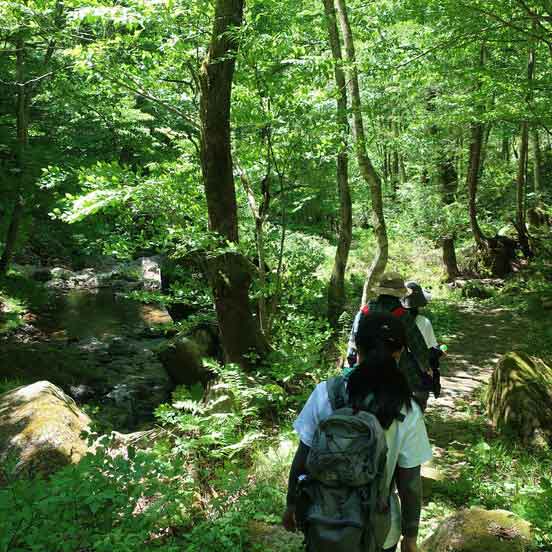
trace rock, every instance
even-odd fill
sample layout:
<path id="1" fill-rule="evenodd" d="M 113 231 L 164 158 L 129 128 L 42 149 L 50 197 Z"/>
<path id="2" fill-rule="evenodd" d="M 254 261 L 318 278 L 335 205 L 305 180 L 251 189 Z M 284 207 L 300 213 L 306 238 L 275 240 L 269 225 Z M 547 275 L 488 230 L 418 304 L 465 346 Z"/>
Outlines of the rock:
<path id="1" fill-rule="evenodd" d="M 38 474 L 47 475 L 68 464 L 78 462 L 88 451 L 87 445 L 81 436 L 81 432 L 88 429 L 90 420 L 62 390 L 47 381 L 41 381 L 31 385 L 20 387 L 0 396 L 0 464 L 14 457 L 16 474 L 33 476 Z"/>
<path id="2" fill-rule="evenodd" d="M 190 337 L 197 346 L 201 357 L 208 357 L 217 358 L 222 357 L 222 353 L 220 340 L 216 326 L 210 326 L 206 326 L 196 327 L 191 333 Z"/>
<path id="3" fill-rule="evenodd" d="M 189 338 L 178 335 L 166 342 L 158 349 L 157 354 L 159 359 L 175 385 L 185 385 L 190 386 L 196 383 L 205 383 L 209 378 L 209 370 L 202 364 L 200 353 L 196 344 Z"/>
<path id="4" fill-rule="evenodd" d="M 490 418 L 498 430 L 512 434 L 526 443 L 532 439 L 537 429 L 541 430 L 548 438 L 552 440 L 552 367 L 541 359 L 522 353 L 513 352 L 505 355 L 494 370 L 487 395 L 487 408 Z"/>
<path id="5" fill-rule="evenodd" d="M 149 328 L 153 326 L 164 325 L 168 325 L 174 323 L 169 313 L 165 307 L 161 305 L 150 304 L 146 304 L 142 306 L 142 318 L 147 327 Z"/>
<path id="6" fill-rule="evenodd" d="M 531 542 L 531 525 L 511 512 L 500 510 L 489 511 L 479 508 L 463 509 L 442 522 L 432 536 L 424 542 L 422 549 L 425 552 L 524 552 L 529 549 Z"/>
<path id="7" fill-rule="evenodd" d="M 425 464 L 421 467 L 422 489 L 422 495 L 424 500 L 431 497 L 435 489 L 439 483 L 445 480 L 445 476 L 436 468 L 433 466 Z"/>
<path id="8" fill-rule="evenodd" d="M 86 401 L 94 397 L 96 393 L 94 389 L 90 385 L 81 384 L 79 385 L 69 385 L 69 393 L 71 397 L 77 401 L 82 402 Z"/>
<path id="9" fill-rule="evenodd" d="M 161 273 L 157 258 L 144 257 L 125 263 L 107 263 L 97 268 L 86 268 L 77 272 L 57 267 L 50 270 L 51 280 L 47 283 L 48 287 L 58 289 L 94 289 L 107 287 L 115 289 L 131 290 L 136 289 L 142 289 L 150 291 L 156 291 L 161 289 Z"/>
<path id="10" fill-rule="evenodd" d="M 263 550 L 273 552 L 301 552 L 304 550 L 302 533 L 293 533 L 287 532 L 281 525 L 272 525 L 258 521 L 251 521 L 248 525 L 248 540 L 251 550 Z"/>
<path id="11" fill-rule="evenodd" d="M 51 269 L 50 274 L 51 274 L 51 278 L 59 280 L 67 280 L 71 279 L 74 275 L 74 273 L 70 270 L 59 267 L 54 267 L 56 268 Z"/>

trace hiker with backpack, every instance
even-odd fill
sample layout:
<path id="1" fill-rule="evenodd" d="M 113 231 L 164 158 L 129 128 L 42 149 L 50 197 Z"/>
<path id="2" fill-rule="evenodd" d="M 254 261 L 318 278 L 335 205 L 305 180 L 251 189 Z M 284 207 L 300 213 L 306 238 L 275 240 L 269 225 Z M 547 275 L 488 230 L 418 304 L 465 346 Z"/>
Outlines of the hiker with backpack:
<path id="1" fill-rule="evenodd" d="M 370 313 L 360 319 L 356 333 L 358 363 L 348 376 L 337 376 L 317 385 L 294 424 L 300 442 L 290 470 L 286 510 L 282 519 L 285 529 L 294 530 L 298 527 L 303 530 L 308 552 L 394 552 L 402 534 L 401 552 L 417 552 L 417 538 L 421 509 L 421 483 L 420 466 L 432 456 L 422 411 L 413 399 L 409 384 L 396 364 L 407 344 L 405 327 L 397 317 L 382 313 Z"/>
<path id="2" fill-rule="evenodd" d="M 435 398 L 439 398 L 441 389 L 440 378 L 440 358 L 445 354 L 439 345 L 437 340 L 430 320 L 426 317 L 420 314 L 420 309 L 426 306 L 431 299 L 431 294 L 425 290 L 416 281 L 409 281 L 404 284 L 411 292 L 401 300 L 402 304 L 409 312 L 414 319 L 417 326 L 423 336 L 429 352 L 429 363 L 432 373 L 432 378 L 431 385 Z"/>
<path id="3" fill-rule="evenodd" d="M 348 366 L 346 372 L 350 370 L 357 362 L 356 330 L 361 319 L 371 313 L 383 312 L 388 313 L 401 320 L 405 328 L 408 341 L 408 347 L 400 359 L 399 366 L 414 393 L 416 399 L 424 411 L 426 407 L 430 389 L 432 391 L 432 375 L 429 351 L 424 338 L 412 315 L 402 304 L 401 300 L 410 294 L 411 290 L 407 288 L 401 275 L 395 272 L 387 272 L 381 278 L 377 286 L 372 290 L 376 295 L 375 299 L 370 300 L 367 305 L 361 308 L 354 321 L 349 340 L 347 355 Z"/>

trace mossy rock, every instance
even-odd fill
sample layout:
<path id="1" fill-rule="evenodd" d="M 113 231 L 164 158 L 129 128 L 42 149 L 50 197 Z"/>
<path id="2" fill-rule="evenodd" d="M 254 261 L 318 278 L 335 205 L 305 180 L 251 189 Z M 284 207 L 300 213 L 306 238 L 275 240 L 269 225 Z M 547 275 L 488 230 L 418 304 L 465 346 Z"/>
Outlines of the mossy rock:
<path id="1" fill-rule="evenodd" d="M 531 548 L 531 525 L 511 512 L 500 510 L 489 511 L 479 508 L 472 508 L 463 510 L 444 520 L 431 537 L 425 541 L 422 547 L 423 552 L 525 552 Z"/>
<path id="2" fill-rule="evenodd" d="M 195 342 L 187 337 L 178 335 L 163 344 L 157 351 L 157 356 L 175 385 L 184 385 L 191 386 L 197 383 L 205 384 L 209 378 L 209 373 L 208 368 L 203 365 L 200 352 Z"/>
<path id="3" fill-rule="evenodd" d="M 303 533 L 293 533 L 287 532 L 281 525 L 273 525 L 258 521 L 251 521 L 248 526 L 248 546 L 246 549 L 252 552 L 303 552 Z"/>
<path id="4" fill-rule="evenodd" d="M 14 474 L 24 476 L 47 475 L 68 464 L 78 462 L 88 451 L 87 443 L 81 438 L 81 433 L 89 428 L 91 419 L 77 407 L 75 402 L 60 389 L 46 380 L 19 388 L 0 395 L 0 463 L 7 466 L 13 458 Z"/>
<path id="5" fill-rule="evenodd" d="M 494 370 L 487 395 L 487 410 L 492 421 L 499 431 L 512 435 L 524 442 L 530 441 L 537 429 L 543 432 L 548 438 L 552 440 L 552 368 L 544 360 L 521 353 L 513 352 L 505 355 Z"/>

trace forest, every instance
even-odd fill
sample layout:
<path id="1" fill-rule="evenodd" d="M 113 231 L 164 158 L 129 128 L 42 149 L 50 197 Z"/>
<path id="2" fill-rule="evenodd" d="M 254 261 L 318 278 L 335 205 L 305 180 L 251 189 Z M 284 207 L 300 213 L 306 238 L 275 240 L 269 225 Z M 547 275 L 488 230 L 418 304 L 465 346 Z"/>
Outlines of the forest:
<path id="1" fill-rule="evenodd" d="M 442 348 L 440 398 L 431 397 L 424 418 L 434 456 L 422 469 L 423 499 L 418 544 L 424 552 L 552 551 L 552 55 L 552 2 L 543 0 L 0 0 L 0 552 L 303 551 L 302 535 L 281 527 L 290 467 L 299 440 L 291 426 L 317 384 L 341 372 L 353 319 L 389 271 L 422 285 L 432 298 L 424 311 Z"/>

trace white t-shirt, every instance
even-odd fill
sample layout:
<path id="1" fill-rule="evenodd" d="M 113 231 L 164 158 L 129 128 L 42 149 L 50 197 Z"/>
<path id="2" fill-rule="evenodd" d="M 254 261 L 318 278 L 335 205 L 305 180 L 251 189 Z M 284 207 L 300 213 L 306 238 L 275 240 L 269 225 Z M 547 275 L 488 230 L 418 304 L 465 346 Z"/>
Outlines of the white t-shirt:
<path id="1" fill-rule="evenodd" d="M 415 321 L 418 328 L 422 334 L 428 348 L 439 348 L 438 342 L 437 342 L 432 325 L 429 319 L 421 315 L 417 315 Z"/>
<path id="2" fill-rule="evenodd" d="M 407 411 L 403 408 L 402 412 L 405 418 L 402 422 L 396 421 L 385 431 L 385 435 L 388 448 L 386 470 L 386 486 L 390 487 L 396 466 L 407 468 L 417 467 L 431 459 L 432 453 L 421 408 L 412 400 L 412 408 Z M 326 382 L 322 382 L 316 386 L 293 425 L 301 441 L 307 446 L 311 446 L 315 431 L 320 422 L 331 415 L 332 409 L 328 394 Z M 401 532 L 400 505 L 397 494 L 393 491 L 391 499 L 391 527 L 384 544 L 384 548 L 389 548 L 394 546 L 400 538 Z"/>

